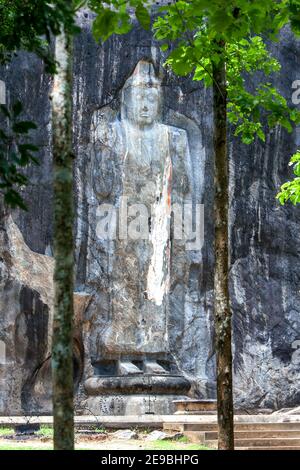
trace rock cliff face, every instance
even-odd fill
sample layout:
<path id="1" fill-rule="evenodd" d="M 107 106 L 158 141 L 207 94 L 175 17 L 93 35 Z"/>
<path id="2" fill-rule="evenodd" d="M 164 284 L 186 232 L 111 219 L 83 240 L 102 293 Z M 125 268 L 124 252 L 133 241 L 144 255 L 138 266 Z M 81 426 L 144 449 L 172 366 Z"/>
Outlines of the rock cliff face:
<path id="1" fill-rule="evenodd" d="M 152 37 L 137 27 L 127 36 L 114 37 L 102 46 L 95 43 L 91 35 L 89 13 L 82 13 L 80 20 L 84 32 L 75 40 L 74 69 L 74 125 L 76 224 L 76 286 L 80 315 L 76 347 L 78 378 L 81 382 L 83 353 L 85 357 L 85 376 L 89 375 L 91 364 L 97 357 L 100 331 L 109 315 L 109 280 L 106 275 L 106 254 L 99 244 L 94 252 L 91 234 L 94 221 L 91 217 L 90 207 L 95 175 L 90 171 L 92 118 L 108 107 L 116 114 L 120 109 L 121 89 L 141 59 L 152 60 L 157 72 L 162 78 L 163 101 L 162 124 L 182 129 L 187 134 L 191 158 L 190 178 L 193 182 L 193 201 L 205 205 L 205 235 L 203 249 L 188 253 L 172 274 L 169 322 L 170 344 L 177 366 L 192 383 L 191 395 L 213 398 L 215 391 L 215 358 L 213 348 L 212 292 L 213 270 L 213 220 L 212 121 L 211 92 L 198 83 L 176 77 L 162 69 L 163 57 Z M 238 407 L 279 407 L 299 404 L 300 359 L 296 349 L 300 347 L 300 208 L 280 208 L 275 199 L 276 190 L 288 176 L 288 160 L 300 140 L 296 132 L 290 136 L 279 128 L 267 133 L 266 144 L 256 142 L 247 148 L 234 138 L 230 139 L 230 176 L 231 296 L 233 309 L 235 398 Z M 23 192 L 29 208 L 28 212 L 14 211 L 12 219 L 5 217 L 1 220 L 2 248 L 8 256 L 1 255 L 1 299 L 0 338 L 9 354 L 5 365 L 0 365 L 1 380 L 0 413 L 23 413 L 36 408 L 46 412 L 47 405 L 43 402 L 43 378 L 50 375 L 42 367 L 48 357 L 51 316 L 51 288 L 45 295 L 29 273 L 36 271 L 39 264 L 48 265 L 43 277 L 50 276 L 52 265 L 52 248 L 51 135 L 49 94 L 51 89 L 51 78 L 44 74 L 41 62 L 30 54 L 19 54 L 10 66 L 0 71 L 0 79 L 5 81 L 8 101 L 22 99 L 27 117 L 37 122 L 38 129 L 33 138 L 40 147 L 40 166 L 27 171 L 33 183 Z M 281 40 L 274 51 L 282 63 L 282 72 L 275 83 L 291 102 L 293 80 L 299 79 L 300 61 L 300 44 L 294 41 L 288 31 L 284 31 Z M 12 246 L 6 237 L 13 232 L 29 255 L 25 257 L 29 263 L 26 280 L 16 270 L 17 258 L 12 261 Z M 112 174 L 101 167 L 107 184 L 121 176 Z"/>

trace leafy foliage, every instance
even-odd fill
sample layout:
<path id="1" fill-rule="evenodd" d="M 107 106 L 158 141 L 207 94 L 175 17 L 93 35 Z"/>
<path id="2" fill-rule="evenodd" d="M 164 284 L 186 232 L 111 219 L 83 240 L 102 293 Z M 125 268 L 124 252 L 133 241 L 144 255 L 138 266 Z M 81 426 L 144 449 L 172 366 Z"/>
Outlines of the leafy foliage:
<path id="1" fill-rule="evenodd" d="M 290 132 L 294 124 L 300 123 L 300 112 L 295 109 L 290 109 L 285 99 L 265 77 L 280 71 L 280 65 L 268 50 L 262 34 L 276 40 L 280 30 L 286 23 L 291 22 L 295 33 L 300 35 L 300 0 L 280 0 L 276 2 L 269 0 L 232 0 L 225 2 L 221 0 L 180 0 L 160 7 L 153 28 L 157 39 L 161 41 L 162 51 L 171 50 L 165 63 L 178 75 L 184 76 L 192 73 L 194 80 L 203 81 L 207 87 L 213 85 L 213 65 L 224 59 L 226 63 L 228 104 L 228 121 L 235 126 L 235 136 L 241 136 L 244 143 L 249 144 L 257 137 L 264 141 L 265 137 L 262 126 L 265 119 L 271 128 L 279 124 Z M 138 0 L 109 0 L 103 3 L 98 0 L 88 0 L 84 3 L 96 13 L 93 29 L 95 39 L 104 41 L 114 34 L 124 34 L 132 28 L 132 17 L 133 11 L 140 24 L 147 30 L 151 25 L 151 3 Z M 249 78 L 255 74 L 261 79 L 254 90 L 249 88 Z M 221 50 L 218 44 L 221 39 L 227 46 Z"/>
<path id="2" fill-rule="evenodd" d="M 294 179 L 282 185 L 281 190 L 277 196 L 277 200 L 278 199 L 282 205 L 289 201 L 295 205 L 300 202 L 300 149 L 291 157 L 290 165 L 293 166 L 293 171 L 295 175 Z"/>
<path id="3" fill-rule="evenodd" d="M 176 44 L 166 62 L 178 75 L 186 75 L 192 73 L 194 80 L 203 80 L 207 86 L 212 85 L 212 66 L 222 59 L 226 61 L 228 108 L 228 119 L 235 127 L 235 135 L 240 135 L 244 143 L 250 144 L 256 136 L 264 141 L 263 120 L 266 119 L 270 128 L 279 125 L 291 132 L 294 124 L 300 124 L 300 114 L 297 109 L 289 107 L 286 100 L 266 77 L 280 70 L 280 63 L 270 55 L 263 38 L 268 37 L 276 41 L 280 29 L 289 22 L 295 35 L 300 35 L 300 0 L 279 0 L 275 2 L 268 0 L 232 0 L 225 3 L 221 0 L 196 0 L 191 1 L 181 0 L 161 8 L 162 16 L 158 17 L 154 25 L 157 39 L 162 40 L 162 49 L 167 50 L 171 44 Z M 282 186 L 278 198 L 282 204 L 289 200 L 295 204 L 300 202 L 300 191 L 298 157 L 299 152 L 291 159 L 296 178 Z M 248 89 L 249 78 L 254 74 L 261 79 L 254 90 Z M 226 44 L 224 58 L 218 46 L 220 39 Z"/>
<path id="4" fill-rule="evenodd" d="M 125 34 L 131 30 L 133 23 L 132 16 L 134 12 L 135 17 L 143 28 L 147 30 L 150 29 L 151 23 L 150 8 L 151 2 L 148 0 L 143 1 L 139 0 L 130 0 L 126 1 L 122 0 L 108 0 L 104 3 L 98 0 L 87 0 L 84 4 L 90 8 L 96 15 L 96 17 L 93 23 L 93 34 L 96 40 L 106 41 L 112 34 Z"/>
<path id="5" fill-rule="evenodd" d="M 249 76 L 268 76 L 279 71 L 280 66 L 267 49 L 262 34 L 276 40 L 280 29 L 289 22 L 295 34 L 300 35 L 300 0 L 279 0 L 275 2 L 271 0 L 227 0 L 179 0 L 159 8 L 159 13 L 153 25 L 156 38 L 161 41 L 162 50 L 171 50 L 166 63 L 178 75 L 192 74 L 194 80 L 203 81 L 208 86 L 212 86 L 212 67 L 221 60 L 226 60 L 228 87 L 228 119 L 235 127 L 235 135 L 240 135 L 244 143 L 250 144 L 255 138 L 265 139 L 262 122 L 265 118 L 271 128 L 278 124 L 291 131 L 293 124 L 300 123 L 300 113 L 295 109 L 290 109 L 284 97 L 272 86 L 271 81 L 261 80 L 254 90 L 249 88 Z M 99 0 L 74 0 L 73 5 L 63 0 L 50 1 L 36 0 L 27 1 L 15 0 L 0 0 L 0 19 L 2 27 L 0 33 L 0 62 L 5 63 L 17 49 L 24 49 L 35 52 L 44 59 L 48 70 L 54 73 L 55 63 L 50 52 L 50 36 L 59 34 L 63 26 L 71 34 L 77 33 L 78 29 L 75 24 L 75 11 L 86 5 L 96 14 L 93 24 L 93 33 L 96 40 L 106 41 L 112 34 L 123 34 L 129 32 L 133 24 L 133 14 L 145 30 L 151 27 L 151 2 L 147 0 L 108 0 L 104 3 Z M 226 47 L 221 50 L 218 46 L 219 41 L 226 42 Z"/>
<path id="6" fill-rule="evenodd" d="M 300 123 L 300 111 L 289 107 L 286 100 L 266 77 L 280 71 L 280 65 L 268 50 L 264 39 L 268 36 L 271 40 L 276 41 L 281 28 L 289 23 L 294 33 L 300 37 L 300 0 L 231 0 L 178 0 L 171 3 L 161 6 L 153 26 L 155 36 L 161 43 L 162 52 L 171 50 L 165 63 L 178 75 L 192 74 L 194 80 L 203 81 L 207 87 L 213 84 L 213 67 L 221 60 L 226 61 L 228 112 L 228 121 L 235 126 L 235 136 L 241 136 L 243 143 L 250 144 L 257 137 L 264 142 L 265 136 L 262 123 L 266 120 L 270 128 L 279 125 L 291 132 L 293 125 Z M 109 0 L 104 3 L 98 0 L 86 0 L 81 3 L 88 6 L 97 14 L 93 27 L 94 39 L 104 41 L 114 34 L 126 33 L 132 28 L 132 12 L 146 30 L 151 26 L 151 2 L 139 0 Z M 255 75 L 261 78 L 254 90 L 249 87 L 249 77 Z M 296 194 L 299 182 L 297 178 L 283 187 L 290 188 Z M 218 46 L 221 41 L 227 45 L 223 49 Z M 298 195 L 293 197 L 293 202 L 298 201 Z M 292 193 L 285 192 L 285 197 Z M 280 201 L 284 200 L 281 192 Z"/>
<path id="7" fill-rule="evenodd" d="M 27 139 L 30 135 L 30 131 L 37 128 L 34 122 L 21 120 L 20 116 L 22 112 L 22 104 L 18 101 L 13 106 L 10 111 L 5 105 L 0 105 L 0 112 L 7 122 L 6 130 L 0 129 L 0 191 L 4 196 L 4 201 L 13 208 L 18 207 L 26 210 L 26 206 L 16 188 L 23 187 L 28 184 L 28 178 L 22 171 L 31 163 L 37 165 L 38 161 L 35 155 L 39 148 L 27 142 Z"/>
<path id="8" fill-rule="evenodd" d="M 75 23 L 75 5 L 71 7 L 70 3 L 63 0 L 51 0 L 47 1 L 41 0 L 0 0 L 0 63 L 5 63 L 11 60 L 12 55 L 19 50 L 25 50 L 35 53 L 44 60 L 46 66 L 46 70 L 51 73 L 55 73 L 55 63 L 51 49 L 51 35 L 58 35 L 63 27 L 71 34 L 75 34 L 79 30 Z"/>
<path id="9" fill-rule="evenodd" d="M 183 0 L 179 0 L 171 4 L 161 7 L 162 17 L 162 24 L 165 28 L 169 24 L 169 34 L 173 35 L 173 40 L 178 38 L 178 27 L 181 31 L 183 22 L 186 31 L 195 31 L 203 25 L 203 19 L 209 30 L 209 39 L 217 41 L 221 39 L 228 43 L 231 43 L 246 37 L 250 34 L 257 35 L 263 32 L 275 39 L 281 28 L 291 20 L 295 34 L 299 34 L 300 28 L 300 4 L 299 0 L 279 0 L 275 1 L 269 0 L 229 0 L 226 3 L 221 0 L 193 0 L 189 1 Z M 166 36 L 166 28 L 163 33 L 164 39 Z M 167 25 L 165 21 L 167 14 Z"/>
<path id="10" fill-rule="evenodd" d="M 56 65 L 51 47 L 51 35 L 58 35 L 63 27 L 69 34 L 75 34 L 79 29 L 75 23 L 75 9 L 81 5 L 77 0 L 73 3 L 62 0 L 0 0 L 0 64 L 7 64 L 20 49 L 35 53 L 44 61 L 47 73 L 55 73 Z M 10 112 L 3 104 L 0 113 L 5 116 L 11 125 L 9 135 L 0 127 L 0 147 L 1 151 L 0 158 L 0 190 L 4 193 L 6 202 L 13 207 L 19 206 L 24 209 L 25 205 L 17 191 L 18 187 L 28 184 L 27 179 L 21 170 L 32 162 L 37 163 L 32 153 L 37 151 L 36 147 L 28 143 L 24 144 L 18 143 L 21 136 L 27 136 L 30 130 L 36 127 L 33 122 L 16 120 L 22 110 L 22 105 L 18 101 Z"/>
<path id="11" fill-rule="evenodd" d="M 213 66 L 224 60 L 226 64 L 228 121 L 235 126 L 235 136 L 240 135 L 244 143 L 249 144 L 257 137 L 264 141 L 263 122 L 266 118 L 269 126 L 273 127 L 278 124 L 291 131 L 293 123 L 300 123 L 300 112 L 295 109 L 290 109 L 285 99 L 265 77 L 280 71 L 280 65 L 267 49 L 262 33 L 270 35 L 275 38 L 281 26 L 289 20 L 288 2 L 265 2 L 238 0 L 228 2 L 199 0 L 188 1 L 180 0 L 172 4 L 161 7 L 162 16 L 158 17 L 154 24 L 155 37 L 161 41 L 164 50 L 175 44 L 165 63 L 178 75 L 192 74 L 194 80 L 203 81 L 207 87 L 213 85 Z M 261 79 L 253 90 L 249 85 L 254 74 Z M 224 41 L 226 47 L 219 48 L 219 41 Z M 295 18 L 295 28 L 299 24 Z"/>

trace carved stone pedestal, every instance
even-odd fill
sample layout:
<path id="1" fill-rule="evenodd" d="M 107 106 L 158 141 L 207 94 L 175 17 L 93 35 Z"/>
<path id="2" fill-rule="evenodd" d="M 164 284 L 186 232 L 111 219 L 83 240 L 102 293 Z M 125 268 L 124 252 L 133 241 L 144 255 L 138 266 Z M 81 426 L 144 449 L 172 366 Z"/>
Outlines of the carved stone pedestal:
<path id="1" fill-rule="evenodd" d="M 140 374 L 142 375 L 105 377 L 93 377 L 86 380 L 85 385 L 85 389 L 88 395 L 92 396 L 116 394 L 135 394 L 139 393 L 144 394 L 166 394 L 174 395 L 183 394 L 189 390 L 190 386 L 189 382 L 183 376 L 159 375 L 155 375 Z"/>
<path id="2" fill-rule="evenodd" d="M 172 414 L 175 410 L 174 400 L 184 400 L 188 398 L 184 395 L 190 388 L 190 383 L 181 375 L 171 374 L 164 370 L 164 373 L 159 375 L 148 374 L 142 371 L 135 373 L 125 375 L 105 376 L 95 376 L 88 378 L 85 382 L 85 390 L 89 397 L 84 404 L 85 410 L 97 415 L 104 415 L 108 414 L 117 415 L 165 414 Z M 129 365 L 127 365 L 127 373 L 129 369 Z"/>
<path id="3" fill-rule="evenodd" d="M 116 416 L 145 415 L 149 414 L 160 415 L 166 415 L 173 414 L 175 410 L 174 400 L 179 399 L 185 399 L 188 397 L 175 395 L 152 394 L 120 395 L 108 395 L 90 396 L 86 401 L 84 405 L 84 413 L 86 414 L 90 413 L 96 416 L 111 415 Z"/>

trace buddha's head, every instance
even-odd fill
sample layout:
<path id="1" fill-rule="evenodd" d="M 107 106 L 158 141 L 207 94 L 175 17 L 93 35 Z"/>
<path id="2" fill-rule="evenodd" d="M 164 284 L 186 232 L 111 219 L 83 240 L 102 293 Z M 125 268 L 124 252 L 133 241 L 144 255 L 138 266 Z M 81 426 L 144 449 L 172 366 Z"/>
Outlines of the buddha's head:
<path id="1" fill-rule="evenodd" d="M 142 60 L 137 65 L 131 77 L 125 83 L 122 93 L 122 98 L 121 113 L 122 119 L 127 119 L 139 127 L 147 127 L 152 126 L 154 122 L 158 119 L 162 97 L 161 96 L 161 89 L 160 82 L 156 76 L 152 63 Z"/>

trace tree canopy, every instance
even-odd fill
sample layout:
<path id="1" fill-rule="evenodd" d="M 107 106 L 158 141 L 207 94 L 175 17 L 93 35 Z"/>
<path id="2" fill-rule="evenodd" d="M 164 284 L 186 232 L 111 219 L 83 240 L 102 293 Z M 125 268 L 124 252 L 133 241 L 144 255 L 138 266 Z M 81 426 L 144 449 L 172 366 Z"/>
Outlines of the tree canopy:
<path id="1" fill-rule="evenodd" d="M 0 35 L 0 63 L 7 63 L 17 51 L 24 50 L 35 53 L 44 60 L 46 66 L 46 70 L 51 73 L 55 73 L 55 63 L 51 47 L 51 35 L 57 36 L 63 27 L 73 34 L 79 30 L 75 23 L 75 9 L 69 3 L 62 0 L 51 0 L 46 2 L 43 0 L 0 0 L 0 22 L 1 26 Z"/>
<path id="2" fill-rule="evenodd" d="M 298 150 L 292 157 L 290 161 L 290 166 L 293 166 L 293 171 L 295 176 L 294 179 L 283 184 L 279 193 L 277 197 L 282 205 L 289 201 L 295 205 L 300 203 L 300 150 Z"/>
<path id="3" fill-rule="evenodd" d="M 232 0 L 225 2 L 221 0 L 179 0 L 159 7 L 154 7 L 156 18 L 152 25 L 155 36 L 161 43 L 161 48 L 167 55 L 166 64 L 178 75 L 191 75 L 193 80 L 203 81 L 207 87 L 213 84 L 213 66 L 224 60 L 226 64 L 227 94 L 227 119 L 235 128 L 235 136 L 241 136 L 244 143 L 249 144 L 257 137 L 265 141 L 264 126 L 266 121 L 271 128 L 279 124 L 291 133 L 293 126 L 300 123 L 300 112 L 295 108 L 289 107 L 287 101 L 272 84 L 272 74 L 280 71 L 281 66 L 268 50 L 266 39 L 277 41 L 281 30 L 284 26 L 289 25 L 294 34 L 300 36 L 300 0 Z M 149 29 L 151 25 L 151 11 L 153 7 L 150 2 L 137 0 L 109 0 L 104 4 L 96 0 L 88 0 L 84 2 L 97 14 L 93 26 L 95 40 L 105 40 L 113 34 L 124 34 L 132 28 L 132 20 L 134 15 L 145 29 Z M 295 178 L 283 185 L 277 197 L 282 204 L 290 200 L 294 204 L 300 203 L 300 151 L 292 157 L 290 164 L 293 166 Z M 255 90 L 251 85 L 256 82 Z"/>
<path id="4" fill-rule="evenodd" d="M 55 73 L 56 65 L 51 45 L 52 37 L 58 35 L 63 27 L 69 34 L 75 34 L 79 29 L 75 23 L 75 9 L 78 3 L 72 4 L 63 0 L 53 0 L 45 2 L 44 0 L 0 0 L 0 64 L 4 65 L 9 63 L 14 56 L 21 50 L 36 53 L 44 62 L 47 73 Z M 36 128 L 35 122 L 22 121 L 22 103 L 16 102 L 10 110 L 4 103 L 0 108 L 1 123 L 0 134 L 0 191 L 4 196 L 5 202 L 13 208 L 18 207 L 26 210 L 26 206 L 19 192 L 19 188 L 28 185 L 28 180 L 23 170 L 30 164 L 39 164 L 35 154 L 38 148 L 30 143 L 30 131 Z"/>
<path id="5" fill-rule="evenodd" d="M 235 135 L 241 135 L 243 142 L 249 144 L 257 136 L 264 141 L 265 137 L 263 127 L 265 119 L 271 128 L 278 124 L 291 132 L 293 123 L 300 123 L 300 114 L 297 109 L 289 107 L 286 100 L 272 84 L 272 80 L 264 77 L 280 71 L 280 64 L 269 52 L 264 38 L 268 36 L 276 40 L 281 28 L 289 19 L 288 1 L 279 2 L 239 1 L 223 2 L 219 0 L 212 1 L 200 0 L 187 1 L 180 0 L 175 3 L 161 8 L 162 15 L 157 18 L 153 26 L 156 38 L 161 41 L 163 50 L 170 50 L 166 63 L 178 75 L 192 74 L 193 80 L 203 80 L 207 86 L 212 85 L 213 66 L 224 60 L 226 64 L 228 121 L 235 126 Z M 250 80 L 255 74 L 256 80 Z"/>

